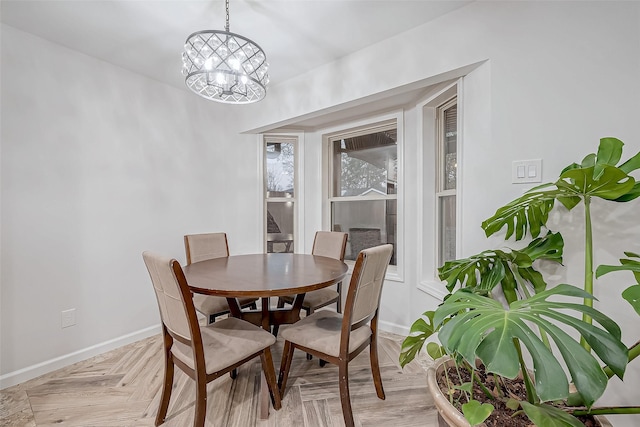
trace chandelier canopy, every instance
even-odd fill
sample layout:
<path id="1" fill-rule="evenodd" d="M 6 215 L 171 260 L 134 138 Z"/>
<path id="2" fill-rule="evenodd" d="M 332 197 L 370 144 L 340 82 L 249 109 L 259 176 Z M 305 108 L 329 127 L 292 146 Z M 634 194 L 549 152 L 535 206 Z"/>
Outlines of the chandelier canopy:
<path id="1" fill-rule="evenodd" d="M 182 72 L 185 77 L 185 82 L 188 88 L 200 96 L 212 100 L 225 103 L 243 104 L 257 102 L 264 98 L 266 94 L 266 87 L 269 81 L 268 70 L 268 65 L 264 51 L 253 41 L 240 35 L 229 32 L 229 0 L 226 0 L 226 23 L 225 30 L 207 30 L 195 32 L 187 38 L 182 56 L 183 62 Z"/>

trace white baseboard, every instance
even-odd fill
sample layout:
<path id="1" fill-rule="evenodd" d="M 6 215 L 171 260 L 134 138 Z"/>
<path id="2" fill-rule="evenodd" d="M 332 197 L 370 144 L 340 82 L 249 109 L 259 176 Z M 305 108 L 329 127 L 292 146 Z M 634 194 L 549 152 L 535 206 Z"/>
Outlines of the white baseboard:
<path id="1" fill-rule="evenodd" d="M 155 325 L 150 327 L 82 349 L 74 352 L 5 374 L 0 377 L 0 390 L 29 380 L 64 367 L 120 347 L 161 333 L 160 325 Z"/>
<path id="2" fill-rule="evenodd" d="M 392 333 L 403 336 L 408 336 L 410 331 L 409 327 L 379 320 L 379 329 L 383 331 Z"/>
<path id="3" fill-rule="evenodd" d="M 123 346 L 161 333 L 160 325 L 155 325 L 120 337 L 97 344 L 86 348 L 15 371 L 0 376 L 0 390 L 10 387 L 35 378 L 39 376 L 87 359 Z M 406 336 L 409 334 L 409 328 L 404 326 L 388 322 L 380 321 L 379 326 L 381 330 L 399 335 Z"/>

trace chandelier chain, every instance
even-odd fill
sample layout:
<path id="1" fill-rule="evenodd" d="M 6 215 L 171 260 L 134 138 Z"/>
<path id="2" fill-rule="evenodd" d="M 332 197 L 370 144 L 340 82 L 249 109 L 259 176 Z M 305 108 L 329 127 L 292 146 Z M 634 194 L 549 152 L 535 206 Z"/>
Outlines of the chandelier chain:
<path id="1" fill-rule="evenodd" d="M 228 32 L 229 32 L 229 0 L 227 0 L 225 1 L 226 7 L 226 20 L 225 31 Z"/>

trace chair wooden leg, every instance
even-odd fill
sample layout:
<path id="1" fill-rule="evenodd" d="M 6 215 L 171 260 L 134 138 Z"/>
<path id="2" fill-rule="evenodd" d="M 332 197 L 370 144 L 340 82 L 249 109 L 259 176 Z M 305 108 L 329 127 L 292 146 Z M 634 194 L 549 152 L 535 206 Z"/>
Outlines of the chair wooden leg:
<path id="1" fill-rule="evenodd" d="M 337 289 L 338 295 L 336 303 L 337 307 L 337 311 L 338 313 L 342 313 L 342 284 L 341 282 L 337 284 Z"/>
<path id="2" fill-rule="evenodd" d="M 285 341 L 282 356 L 281 364 L 279 373 L 278 384 L 281 396 L 284 397 L 284 393 L 293 357 L 293 353 L 295 349 L 290 341 Z"/>
<path id="3" fill-rule="evenodd" d="M 279 330 L 279 326 L 278 324 L 274 324 L 272 328 L 272 334 L 277 337 L 278 335 Z M 284 299 L 279 297 L 277 303 L 277 308 L 284 308 L 285 303 Z"/>
<path id="4" fill-rule="evenodd" d="M 340 397 L 343 414 L 344 419 L 346 427 L 354 427 L 355 423 L 353 417 L 351 404 L 350 397 L 348 379 L 348 361 L 342 360 L 339 366 L 339 381 Z"/>
<path id="5" fill-rule="evenodd" d="M 306 314 L 307 317 L 314 313 L 314 311 L 313 307 L 307 307 L 309 308 L 305 308 Z M 312 360 L 313 356 L 311 354 L 307 353 L 306 355 L 306 359 L 308 360 Z"/>
<path id="6" fill-rule="evenodd" d="M 377 395 L 380 399 L 385 400 L 385 395 L 380 372 L 376 337 L 374 335 L 370 344 L 370 359 L 372 374 Z"/>
<path id="7" fill-rule="evenodd" d="M 276 380 L 273 362 L 271 351 L 267 346 L 261 354 L 261 359 L 263 371 L 271 396 L 273 407 L 277 410 L 281 409 L 281 393 L 276 382 Z"/>
<path id="8" fill-rule="evenodd" d="M 165 350 L 165 356 L 164 379 L 159 406 L 155 422 L 156 427 L 163 424 L 165 420 L 171 395 L 174 375 L 174 364 L 170 354 L 168 354 L 168 350 Z"/>
<path id="9" fill-rule="evenodd" d="M 206 385 L 206 379 L 204 373 L 201 376 L 196 373 L 196 377 L 195 381 L 196 385 L 196 400 L 195 404 L 194 427 L 203 427 L 204 425 L 206 414 L 206 402 L 207 398 Z"/>

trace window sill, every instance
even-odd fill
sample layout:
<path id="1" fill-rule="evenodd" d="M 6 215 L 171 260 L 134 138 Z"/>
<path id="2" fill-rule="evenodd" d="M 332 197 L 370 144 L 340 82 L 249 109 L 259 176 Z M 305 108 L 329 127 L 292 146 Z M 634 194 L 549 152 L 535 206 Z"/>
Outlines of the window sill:
<path id="1" fill-rule="evenodd" d="M 443 282 L 435 281 L 422 281 L 417 285 L 417 289 L 439 300 L 439 301 L 443 301 L 445 297 L 448 293 L 444 286 Z"/>
<path id="2" fill-rule="evenodd" d="M 385 280 L 397 282 L 403 282 L 403 278 L 398 274 L 397 267 L 395 266 L 389 266 L 385 277 Z"/>

